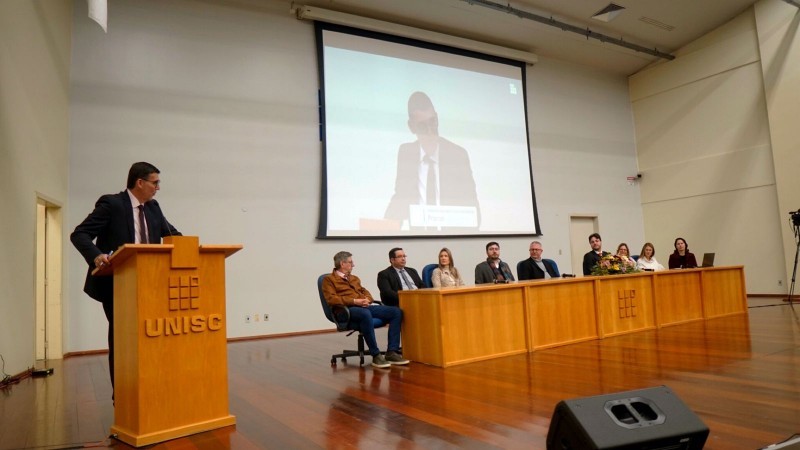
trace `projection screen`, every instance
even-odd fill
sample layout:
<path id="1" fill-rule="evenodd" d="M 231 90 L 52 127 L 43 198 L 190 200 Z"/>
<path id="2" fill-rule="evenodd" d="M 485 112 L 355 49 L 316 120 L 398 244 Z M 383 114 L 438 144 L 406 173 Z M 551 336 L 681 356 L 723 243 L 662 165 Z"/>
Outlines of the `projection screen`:
<path id="1" fill-rule="evenodd" d="M 347 27 L 316 22 L 320 80 L 320 129 L 323 153 L 321 205 L 318 238 L 348 237 L 479 236 L 540 235 L 536 208 L 527 132 L 524 63 Z"/>

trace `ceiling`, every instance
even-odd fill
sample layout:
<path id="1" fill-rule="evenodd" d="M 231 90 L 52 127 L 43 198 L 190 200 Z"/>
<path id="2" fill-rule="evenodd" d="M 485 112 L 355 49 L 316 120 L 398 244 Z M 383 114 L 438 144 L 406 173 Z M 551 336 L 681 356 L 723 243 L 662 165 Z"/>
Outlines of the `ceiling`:
<path id="1" fill-rule="evenodd" d="M 573 62 L 621 75 L 632 75 L 660 58 L 569 32 L 464 0 L 296 0 L 294 4 L 310 5 L 439 32 L 535 53 L 540 56 Z M 610 0 L 518 0 L 514 1 L 490 0 L 494 3 L 553 19 L 645 47 L 671 53 L 730 20 L 754 4 L 758 0 L 615 0 L 614 3 L 625 8 L 617 17 L 607 23 L 591 19 L 593 15 L 608 5 Z M 666 25 L 671 28 L 652 25 L 653 21 Z"/>

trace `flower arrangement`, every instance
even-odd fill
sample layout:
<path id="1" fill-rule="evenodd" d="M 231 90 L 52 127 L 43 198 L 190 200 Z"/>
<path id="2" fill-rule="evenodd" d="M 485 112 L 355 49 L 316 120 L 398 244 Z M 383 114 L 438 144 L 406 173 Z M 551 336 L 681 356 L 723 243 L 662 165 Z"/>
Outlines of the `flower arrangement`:
<path id="1" fill-rule="evenodd" d="M 591 275 L 596 275 L 600 276 L 611 275 L 635 273 L 641 272 L 636 268 L 636 264 L 633 259 L 623 256 L 609 254 L 602 256 L 600 260 L 592 269 Z"/>

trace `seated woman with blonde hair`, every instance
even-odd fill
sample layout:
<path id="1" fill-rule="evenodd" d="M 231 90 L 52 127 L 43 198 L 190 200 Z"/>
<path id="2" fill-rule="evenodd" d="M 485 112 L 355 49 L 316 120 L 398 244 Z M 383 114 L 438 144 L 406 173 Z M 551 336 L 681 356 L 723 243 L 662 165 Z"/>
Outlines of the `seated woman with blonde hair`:
<path id="1" fill-rule="evenodd" d="M 437 288 L 441 287 L 460 286 L 465 285 L 458 271 L 455 267 L 451 252 L 447 247 L 440 250 L 438 259 L 439 263 L 437 268 L 433 271 L 431 280 L 434 287 Z"/>
<path id="2" fill-rule="evenodd" d="M 636 263 L 631 256 L 629 249 L 626 243 L 620 243 L 617 249 L 616 254 L 626 265 L 633 267 Z"/>
<path id="3" fill-rule="evenodd" d="M 659 263 L 655 258 L 655 252 L 654 247 L 652 243 L 647 242 L 643 246 L 639 257 L 636 265 L 637 269 L 641 270 L 650 271 L 660 271 L 665 270 L 664 266 Z"/>

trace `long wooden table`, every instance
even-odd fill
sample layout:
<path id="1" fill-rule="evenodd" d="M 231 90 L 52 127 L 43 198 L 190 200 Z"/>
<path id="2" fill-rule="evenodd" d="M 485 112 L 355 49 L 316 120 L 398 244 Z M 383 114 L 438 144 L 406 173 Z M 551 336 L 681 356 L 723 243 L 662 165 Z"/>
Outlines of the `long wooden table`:
<path id="1" fill-rule="evenodd" d="M 414 361 L 444 367 L 590 340 L 734 314 L 747 314 L 746 292 L 743 266 L 648 272 L 626 275 L 526 281 L 505 284 L 399 291 L 400 305 L 404 312 L 402 335 L 404 356 Z"/>

